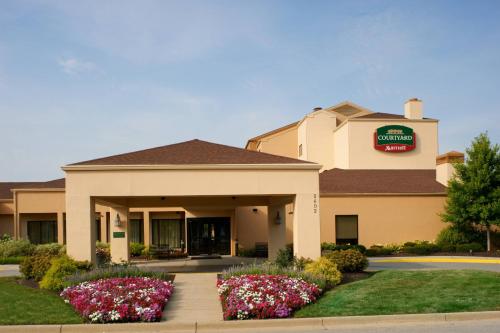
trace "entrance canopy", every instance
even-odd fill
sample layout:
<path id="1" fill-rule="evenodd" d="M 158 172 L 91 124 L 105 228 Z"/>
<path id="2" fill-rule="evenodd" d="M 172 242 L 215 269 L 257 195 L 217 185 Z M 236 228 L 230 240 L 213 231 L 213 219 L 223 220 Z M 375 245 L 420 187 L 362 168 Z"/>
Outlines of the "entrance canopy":
<path id="1" fill-rule="evenodd" d="M 112 216 L 117 216 L 112 226 L 111 248 L 113 261 L 128 260 L 128 213 L 130 207 L 194 207 L 200 209 L 262 205 L 268 207 L 269 256 L 275 255 L 278 249 L 285 245 L 285 226 L 275 222 L 275 216 L 285 216 L 285 204 L 293 204 L 293 239 L 294 251 L 297 256 L 315 258 L 320 255 L 319 190 L 318 171 L 322 166 L 309 162 L 196 140 L 181 143 L 67 165 L 63 169 L 66 174 L 67 249 L 70 256 L 80 260 L 95 260 L 95 232 L 92 228 L 96 203 L 110 207 Z"/>

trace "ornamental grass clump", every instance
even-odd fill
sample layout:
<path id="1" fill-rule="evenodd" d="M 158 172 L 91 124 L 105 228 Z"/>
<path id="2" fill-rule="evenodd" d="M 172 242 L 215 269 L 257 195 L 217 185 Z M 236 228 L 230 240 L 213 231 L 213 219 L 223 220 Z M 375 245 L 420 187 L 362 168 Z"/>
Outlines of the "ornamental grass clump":
<path id="1" fill-rule="evenodd" d="M 82 317 L 90 322 L 97 323 L 122 322 L 135 322 L 139 321 L 150 322 L 159 321 L 162 317 L 162 313 L 166 303 L 173 293 L 174 287 L 172 283 L 167 281 L 145 277 L 133 277 L 128 278 L 119 278 L 103 279 L 96 281 L 84 282 L 75 286 L 64 289 L 60 294 L 63 299 L 72 306 Z"/>
<path id="2" fill-rule="evenodd" d="M 218 279 L 217 283 L 219 295 L 222 303 L 224 319 L 229 320 L 239 319 L 239 320 L 255 318 L 259 319 L 272 318 L 283 318 L 288 317 L 296 310 L 301 308 L 307 304 L 314 302 L 321 295 L 322 291 L 316 284 L 307 282 L 303 279 L 299 277 L 292 277 L 284 275 L 240 275 L 230 277 L 226 279 Z"/>

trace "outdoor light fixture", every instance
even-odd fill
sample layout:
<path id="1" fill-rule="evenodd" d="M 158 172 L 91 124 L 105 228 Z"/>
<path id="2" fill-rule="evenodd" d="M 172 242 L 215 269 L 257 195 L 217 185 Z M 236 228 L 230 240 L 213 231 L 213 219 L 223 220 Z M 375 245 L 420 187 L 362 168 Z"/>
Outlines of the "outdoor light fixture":
<path id="1" fill-rule="evenodd" d="M 278 210 L 276 215 L 275 222 L 277 225 L 278 225 L 282 223 L 281 217 L 279 213 L 279 212 Z"/>
<path id="2" fill-rule="evenodd" d="M 121 224 L 121 220 L 119 215 L 117 212 L 116 217 L 114 220 L 114 226 L 119 227 Z"/>

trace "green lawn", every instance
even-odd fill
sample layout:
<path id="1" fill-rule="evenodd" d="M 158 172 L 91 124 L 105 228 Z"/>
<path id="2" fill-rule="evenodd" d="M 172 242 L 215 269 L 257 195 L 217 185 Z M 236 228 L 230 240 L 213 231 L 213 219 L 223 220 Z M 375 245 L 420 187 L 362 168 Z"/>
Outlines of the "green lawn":
<path id="1" fill-rule="evenodd" d="M 31 324 L 50 324 L 83 323 L 82 319 L 75 313 L 69 304 L 65 304 L 63 300 L 56 294 L 51 292 L 35 289 L 17 284 L 14 278 L 0 278 L 0 325 Z"/>
<path id="2" fill-rule="evenodd" d="M 316 317 L 362 315 L 375 315 L 421 313 L 453 312 L 472 311 L 500 310 L 500 273 L 465 270 L 431 271 L 384 271 L 376 273 L 370 278 L 339 286 L 328 292 L 317 302 L 306 307 L 296 312 L 294 317 Z"/>

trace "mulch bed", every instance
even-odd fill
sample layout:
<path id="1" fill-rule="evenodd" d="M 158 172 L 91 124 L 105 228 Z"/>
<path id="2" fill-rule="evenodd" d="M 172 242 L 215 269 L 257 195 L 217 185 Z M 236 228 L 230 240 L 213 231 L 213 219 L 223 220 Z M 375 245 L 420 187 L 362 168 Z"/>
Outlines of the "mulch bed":
<path id="1" fill-rule="evenodd" d="M 28 280 L 24 279 L 20 278 L 22 279 L 16 279 L 16 283 L 23 286 L 35 289 L 39 289 L 39 285 L 38 284 L 35 280 L 31 279 Z"/>
<path id="2" fill-rule="evenodd" d="M 355 272 L 353 273 L 342 273 L 342 280 L 340 284 L 345 284 L 361 280 L 371 277 L 374 273 L 372 272 Z"/>

